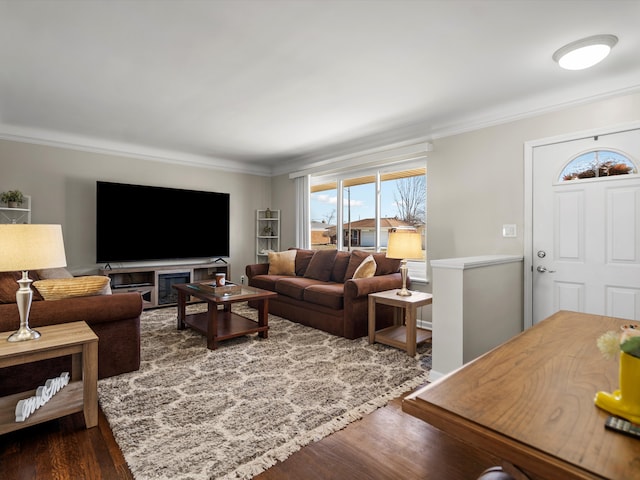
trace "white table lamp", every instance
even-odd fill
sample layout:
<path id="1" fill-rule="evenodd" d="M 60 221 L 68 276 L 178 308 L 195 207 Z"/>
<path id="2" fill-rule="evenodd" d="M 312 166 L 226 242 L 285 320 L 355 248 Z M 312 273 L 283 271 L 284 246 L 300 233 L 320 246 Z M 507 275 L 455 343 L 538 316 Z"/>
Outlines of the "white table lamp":
<path id="1" fill-rule="evenodd" d="M 0 229 L 0 272 L 17 271 L 22 271 L 22 278 L 18 280 L 19 288 L 16 293 L 16 301 L 20 316 L 20 326 L 18 330 L 8 337 L 8 341 L 13 342 L 36 339 L 40 337 L 40 333 L 30 328 L 28 324 L 28 320 L 33 294 L 31 287 L 32 280 L 28 276 L 28 270 L 63 267 L 67 266 L 61 225 L 23 224 L 1 224 Z"/>
<path id="2" fill-rule="evenodd" d="M 410 296 L 411 292 L 406 288 L 407 274 L 407 259 L 420 259 L 423 257 L 422 242 L 422 235 L 413 228 L 400 228 L 391 229 L 389 232 L 386 257 L 396 259 L 401 259 L 401 265 L 400 270 L 402 277 L 402 288 L 397 293 L 397 295 L 404 296 Z"/>

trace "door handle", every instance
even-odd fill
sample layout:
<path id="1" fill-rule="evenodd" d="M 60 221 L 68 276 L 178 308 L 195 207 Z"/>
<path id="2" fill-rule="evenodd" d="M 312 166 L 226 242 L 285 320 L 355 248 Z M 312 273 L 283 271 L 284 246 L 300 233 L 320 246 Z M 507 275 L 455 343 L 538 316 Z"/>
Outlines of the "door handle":
<path id="1" fill-rule="evenodd" d="M 547 270 L 547 268 L 541 265 L 536 268 L 536 270 L 540 273 L 554 273 L 557 271 L 553 270 Z"/>

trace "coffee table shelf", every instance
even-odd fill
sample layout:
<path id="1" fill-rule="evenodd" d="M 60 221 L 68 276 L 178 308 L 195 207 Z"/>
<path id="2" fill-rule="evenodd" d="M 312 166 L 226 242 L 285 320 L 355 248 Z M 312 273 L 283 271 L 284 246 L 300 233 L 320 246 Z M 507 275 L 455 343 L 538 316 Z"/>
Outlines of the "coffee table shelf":
<path id="1" fill-rule="evenodd" d="M 266 332 L 269 326 L 260 326 L 258 322 L 252 320 L 241 316 L 232 312 L 221 310 L 217 312 L 217 333 L 216 337 L 218 341 L 236 337 L 253 333 Z M 189 314 L 185 316 L 185 324 L 203 335 L 207 335 L 208 329 L 208 312 L 202 312 L 194 314 Z"/>
<path id="2" fill-rule="evenodd" d="M 210 282 L 201 282 L 186 284 L 176 284 L 172 286 L 178 293 L 178 305 L 177 326 L 179 330 L 189 327 L 206 336 L 208 348 L 213 350 L 218 347 L 218 342 L 224 340 L 257 332 L 261 338 L 268 338 L 268 299 L 277 296 L 277 293 L 253 287 L 241 286 L 237 293 L 220 294 L 211 288 Z M 258 322 L 254 321 L 232 312 L 232 303 L 258 301 Z M 198 313 L 186 314 L 186 308 L 188 297 L 194 297 L 207 303 L 207 311 Z M 222 309 L 217 308 L 222 305 Z"/>

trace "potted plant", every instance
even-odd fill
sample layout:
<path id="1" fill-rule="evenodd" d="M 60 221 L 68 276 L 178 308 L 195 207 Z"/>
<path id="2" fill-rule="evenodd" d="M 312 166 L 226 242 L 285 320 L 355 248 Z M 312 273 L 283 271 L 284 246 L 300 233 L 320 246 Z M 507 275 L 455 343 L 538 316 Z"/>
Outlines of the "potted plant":
<path id="1" fill-rule="evenodd" d="M 17 208 L 23 202 L 24 198 L 22 193 L 18 190 L 11 191 L 4 192 L 0 195 L 0 199 L 2 202 L 7 204 L 9 208 Z"/>
<path id="2" fill-rule="evenodd" d="M 597 341 L 598 347 L 605 357 L 610 358 L 619 357 L 619 388 L 611 393 L 600 391 L 596 393 L 595 404 L 599 407 L 613 414 L 624 418 L 634 423 L 640 423 L 640 383 L 638 379 L 640 375 L 640 325 L 630 324 L 622 327 L 620 332 L 612 331 L 603 334 Z"/>

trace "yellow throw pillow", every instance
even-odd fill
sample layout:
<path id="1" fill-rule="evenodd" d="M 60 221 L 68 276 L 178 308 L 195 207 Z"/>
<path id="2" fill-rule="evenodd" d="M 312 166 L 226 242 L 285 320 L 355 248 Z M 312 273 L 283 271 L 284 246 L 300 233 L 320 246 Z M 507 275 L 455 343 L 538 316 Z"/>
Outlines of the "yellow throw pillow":
<path id="1" fill-rule="evenodd" d="M 78 277 L 39 280 L 32 283 L 45 300 L 57 300 L 67 298 L 111 294 L 110 282 L 110 278 L 106 276 L 82 276 Z"/>
<path id="2" fill-rule="evenodd" d="M 295 266 L 296 250 L 289 250 L 281 252 L 269 252 L 268 255 L 269 268 L 268 273 L 270 275 L 288 275 L 295 276 Z"/>
<path id="3" fill-rule="evenodd" d="M 372 255 L 368 255 L 362 262 L 358 267 L 354 273 L 353 279 L 374 277 L 376 271 L 377 265 Z"/>

